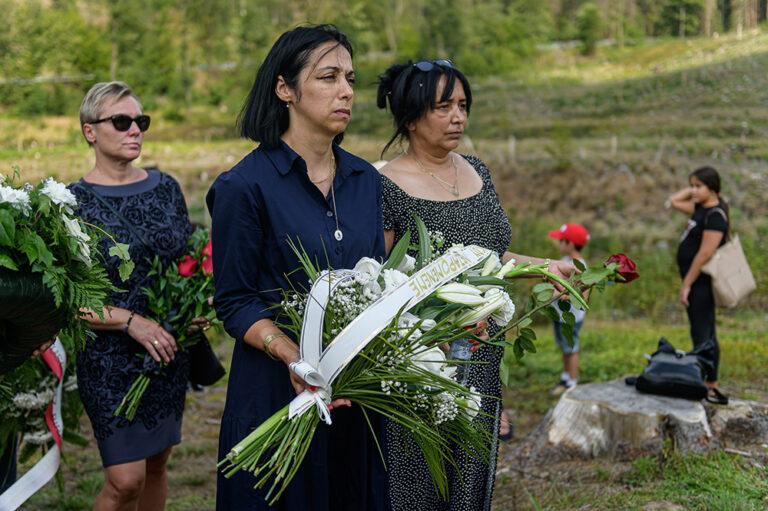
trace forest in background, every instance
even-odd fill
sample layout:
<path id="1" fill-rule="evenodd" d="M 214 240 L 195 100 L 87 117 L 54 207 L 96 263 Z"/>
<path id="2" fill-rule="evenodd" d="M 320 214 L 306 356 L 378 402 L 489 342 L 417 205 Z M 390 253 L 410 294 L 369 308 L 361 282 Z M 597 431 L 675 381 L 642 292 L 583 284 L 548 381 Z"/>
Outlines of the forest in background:
<path id="1" fill-rule="evenodd" d="M 472 78 L 519 72 L 534 56 L 554 46 L 576 44 L 584 54 L 593 54 L 600 45 L 634 45 L 648 38 L 667 37 L 716 36 L 729 32 L 741 33 L 757 26 L 768 16 L 768 0 L 257 0 L 0 0 L 0 108 L 13 115 L 72 113 L 84 93 L 93 82 L 119 78 L 129 83 L 150 107 L 161 104 L 183 117 L 182 107 L 201 104 L 217 106 L 240 100 L 262 57 L 279 33 L 306 21 L 335 23 L 353 40 L 360 83 L 370 86 L 384 67 L 397 60 L 423 58 L 451 58 Z"/>

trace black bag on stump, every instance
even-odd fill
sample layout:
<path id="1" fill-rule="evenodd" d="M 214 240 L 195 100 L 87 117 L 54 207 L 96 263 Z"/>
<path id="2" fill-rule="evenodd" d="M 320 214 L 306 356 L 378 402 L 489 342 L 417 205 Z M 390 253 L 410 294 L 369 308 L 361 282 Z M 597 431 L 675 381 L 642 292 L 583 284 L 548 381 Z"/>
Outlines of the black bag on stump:
<path id="1" fill-rule="evenodd" d="M 53 296 L 48 287 L 43 284 L 41 274 L 0 269 L 0 375 L 8 373 L 28 360 L 34 350 L 47 341 L 54 337 L 65 324 L 66 317 L 62 310 L 56 308 Z"/>
<path id="2" fill-rule="evenodd" d="M 707 354 L 715 346 L 710 342 L 702 343 L 694 351 L 686 353 L 675 349 L 663 336 L 659 341 L 657 351 L 652 354 L 646 367 L 636 381 L 635 385 L 637 389 L 642 392 L 694 400 L 701 400 L 707 397 L 708 390 L 704 382 L 707 374 L 714 369 Z"/>

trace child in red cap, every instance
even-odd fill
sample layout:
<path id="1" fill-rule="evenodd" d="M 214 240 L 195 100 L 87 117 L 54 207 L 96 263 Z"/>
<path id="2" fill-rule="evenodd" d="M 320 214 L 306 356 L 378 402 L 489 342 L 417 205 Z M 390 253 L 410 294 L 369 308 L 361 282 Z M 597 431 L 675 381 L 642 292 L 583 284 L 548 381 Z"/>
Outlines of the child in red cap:
<path id="1" fill-rule="evenodd" d="M 577 318 L 573 328 L 573 340 L 572 345 L 564 334 L 562 328 L 562 313 L 558 307 L 554 306 L 560 316 L 560 321 L 554 321 L 554 328 L 555 340 L 563 352 L 563 369 L 559 383 L 552 392 L 553 395 L 560 395 L 566 390 L 576 386 L 578 378 L 579 364 L 579 335 L 585 315 L 585 311 L 583 311 L 572 303 L 570 312 Z M 589 240 L 590 235 L 587 229 L 579 224 L 564 224 L 557 230 L 549 232 L 548 236 L 559 241 L 559 249 L 562 256 L 561 260 L 571 263 L 576 259 L 586 264 L 582 256 L 581 252 Z"/>

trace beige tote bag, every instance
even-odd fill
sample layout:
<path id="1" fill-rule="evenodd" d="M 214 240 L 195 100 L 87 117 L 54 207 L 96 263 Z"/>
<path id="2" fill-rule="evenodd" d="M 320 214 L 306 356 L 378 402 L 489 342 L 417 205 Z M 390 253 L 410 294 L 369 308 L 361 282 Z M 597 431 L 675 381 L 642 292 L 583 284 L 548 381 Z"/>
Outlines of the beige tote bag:
<path id="1" fill-rule="evenodd" d="M 737 306 L 739 302 L 756 289 L 756 284 L 743 250 L 738 236 L 734 235 L 724 245 L 720 247 L 712 257 L 702 268 L 702 272 L 711 276 L 716 305 L 720 307 L 732 308 Z"/>

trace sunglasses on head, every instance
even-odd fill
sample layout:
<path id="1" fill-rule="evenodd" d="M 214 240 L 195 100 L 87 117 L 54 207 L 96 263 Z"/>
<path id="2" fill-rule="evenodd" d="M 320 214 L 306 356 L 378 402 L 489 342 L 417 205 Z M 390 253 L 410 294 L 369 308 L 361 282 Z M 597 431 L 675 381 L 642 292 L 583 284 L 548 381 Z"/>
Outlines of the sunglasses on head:
<path id="1" fill-rule="evenodd" d="M 412 65 L 423 72 L 429 72 L 437 66 L 452 69 L 453 65 L 451 61 L 446 59 L 441 59 L 437 60 L 426 60 L 418 62 Z"/>
<path id="2" fill-rule="evenodd" d="M 125 114 L 119 114 L 100 119 L 90 122 L 90 124 L 96 124 L 111 120 L 113 127 L 118 131 L 124 132 L 129 130 L 133 122 L 137 122 L 136 123 L 141 132 L 145 132 L 149 128 L 151 119 L 149 115 L 140 115 L 135 117 L 131 117 Z"/>

